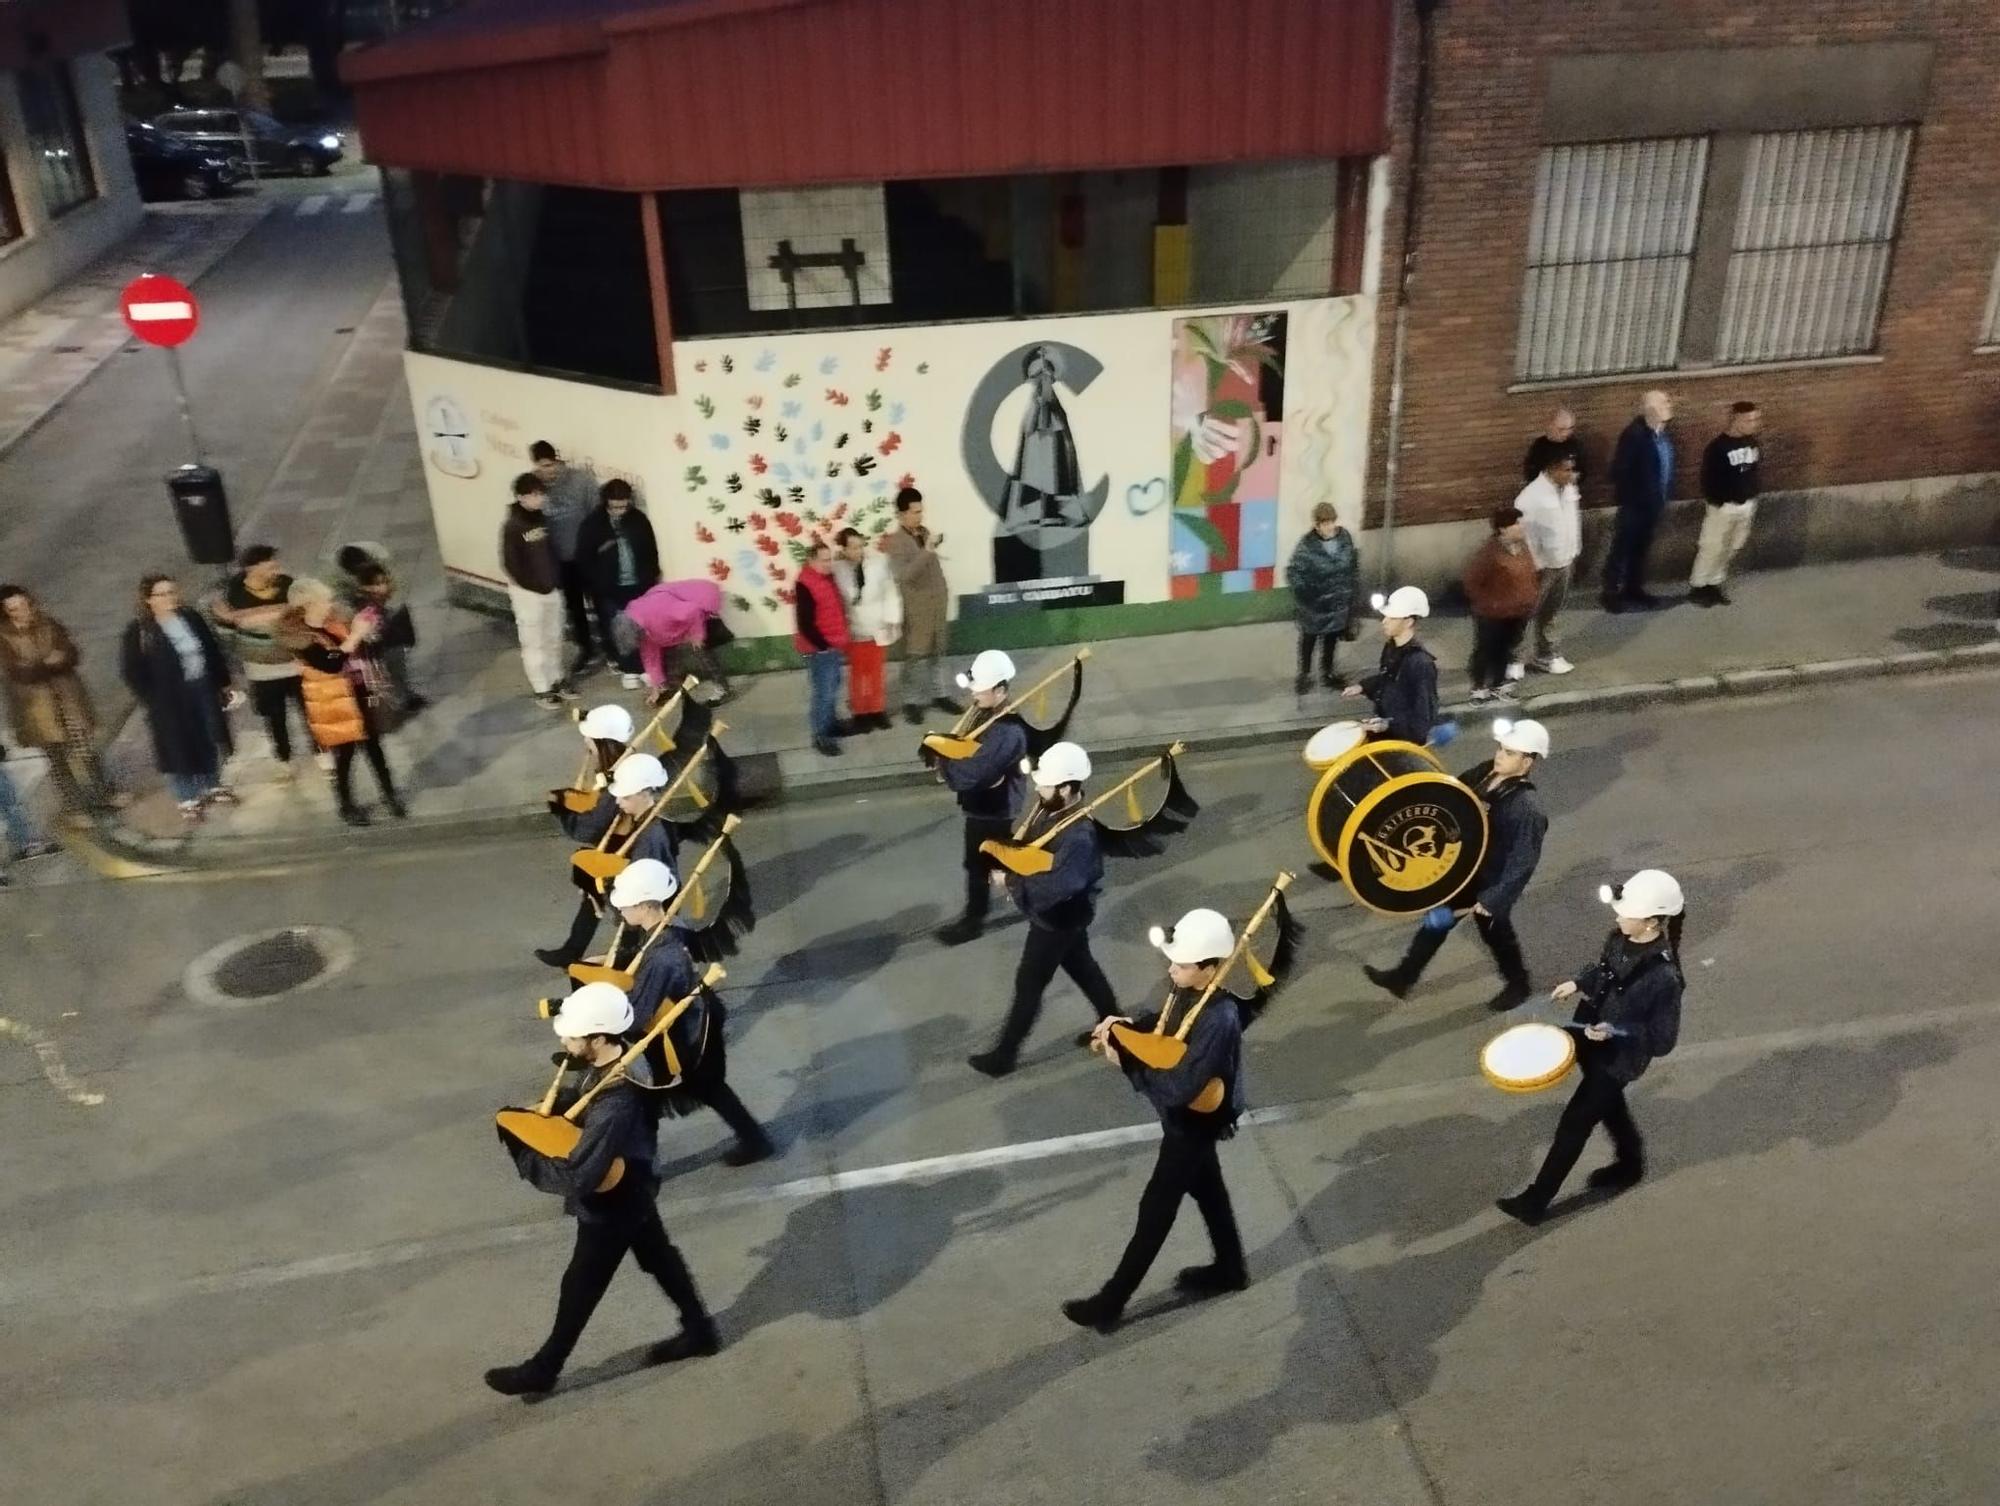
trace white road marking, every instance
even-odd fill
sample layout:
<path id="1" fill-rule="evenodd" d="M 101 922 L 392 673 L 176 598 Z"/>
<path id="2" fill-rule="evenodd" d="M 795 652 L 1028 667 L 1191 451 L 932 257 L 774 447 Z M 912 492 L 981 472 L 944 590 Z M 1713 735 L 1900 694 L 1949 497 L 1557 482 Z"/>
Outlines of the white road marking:
<path id="1" fill-rule="evenodd" d="M 85 1090 L 70 1077 L 55 1043 L 13 1020 L 0 1017 L 0 1036 L 9 1036 L 24 1042 L 33 1050 L 43 1074 L 49 1083 L 73 1103 L 86 1106 L 97 1106 L 106 1102 L 103 1094 Z"/>
<path id="2" fill-rule="evenodd" d="M 129 307 L 129 317 L 136 322 L 148 322 L 189 319 L 195 315 L 191 304 L 185 301 L 158 302 L 134 303 Z"/>
<path id="3" fill-rule="evenodd" d="M 304 217 L 315 215 L 325 209 L 330 200 L 329 195 L 315 194 L 301 200 L 296 211 L 299 216 Z"/>
<path id="4" fill-rule="evenodd" d="M 347 214 L 355 214 L 363 212 L 370 207 L 374 200 L 374 195 L 371 191 L 349 196 L 344 205 L 343 212 Z"/>

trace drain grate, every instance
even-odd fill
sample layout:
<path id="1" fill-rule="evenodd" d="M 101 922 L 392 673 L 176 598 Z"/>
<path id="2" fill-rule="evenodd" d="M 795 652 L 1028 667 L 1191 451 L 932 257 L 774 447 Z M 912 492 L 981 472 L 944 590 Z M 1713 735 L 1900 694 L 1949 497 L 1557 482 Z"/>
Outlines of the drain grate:
<path id="1" fill-rule="evenodd" d="M 227 998 L 247 1001 L 270 997 L 292 991 L 320 976 L 327 968 L 327 960 L 308 933 L 296 929 L 278 932 L 244 946 L 214 971 L 213 984 Z"/>

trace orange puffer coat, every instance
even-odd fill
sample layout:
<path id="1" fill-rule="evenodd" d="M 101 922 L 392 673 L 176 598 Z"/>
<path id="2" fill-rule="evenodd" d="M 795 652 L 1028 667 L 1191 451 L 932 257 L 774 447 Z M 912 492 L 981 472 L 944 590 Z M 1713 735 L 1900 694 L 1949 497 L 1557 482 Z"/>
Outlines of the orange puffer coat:
<path id="1" fill-rule="evenodd" d="M 311 630 L 312 644 L 296 653 L 301 665 L 301 683 L 308 725 L 318 746 L 326 750 L 363 741 L 369 736 L 363 709 L 352 682 L 344 670 L 346 656 L 339 651 L 340 638 L 324 629 Z"/>

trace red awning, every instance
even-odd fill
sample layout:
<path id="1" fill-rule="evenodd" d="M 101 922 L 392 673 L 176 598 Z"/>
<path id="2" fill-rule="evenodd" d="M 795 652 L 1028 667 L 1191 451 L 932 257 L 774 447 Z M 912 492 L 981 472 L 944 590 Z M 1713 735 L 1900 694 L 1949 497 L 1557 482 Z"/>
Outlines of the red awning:
<path id="1" fill-rule="evenodd" d="M 835 0 L 488 0 L 344 61 L 369 157 L 382 165 L 614 189 L 773 186 L 1378 154 L 1386 148 L 1392 0 Z"/>

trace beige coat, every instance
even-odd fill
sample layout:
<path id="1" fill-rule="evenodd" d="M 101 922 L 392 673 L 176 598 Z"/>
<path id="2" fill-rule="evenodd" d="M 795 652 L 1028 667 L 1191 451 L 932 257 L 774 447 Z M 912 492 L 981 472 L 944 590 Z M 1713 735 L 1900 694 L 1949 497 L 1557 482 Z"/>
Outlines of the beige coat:
<path id="1" fill-rule="evenodd" d="M 929 529 L 919 529 L 915 535 L 898 525 L 888 531 L 886 547 L 890 568 L 901 595 L 905 654 L 913 659 L 939 654 L 945 650 L 948 609 L 948 590 L 942 566 L 935 550 L 922 548 L 922 541 L 931 537 Z"/>
<path id="2" fill-rule="evenodd" d="M 21 745 L 43 749 L 60 747 L 73 738 L 88 741 L 95 729 L 88 695 L 76 671 L 78 655 L 69 633 L 54 620 L 42 615 L 26 632 L 0 625 L 0 675 L 4 680 L 13 736 Z"/>

